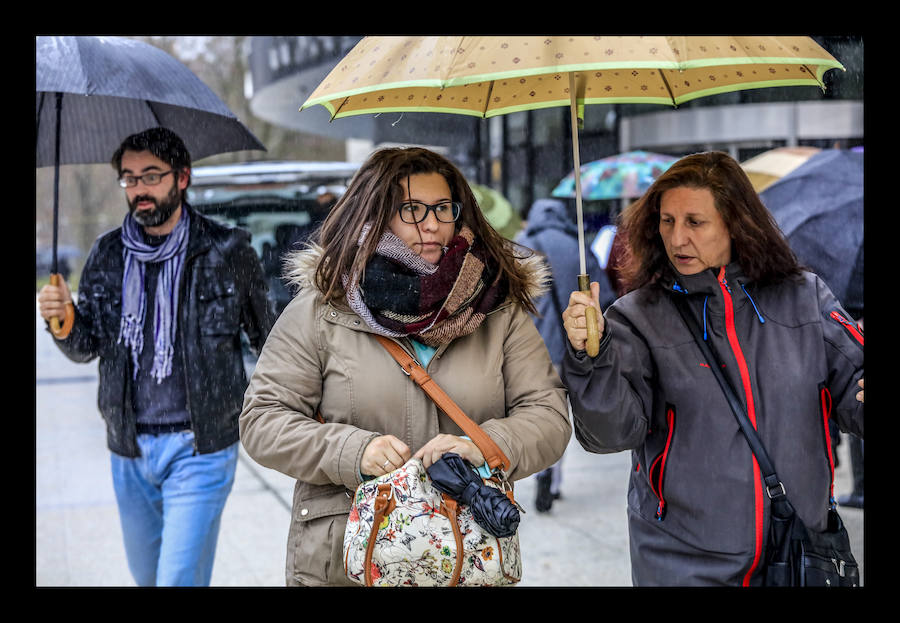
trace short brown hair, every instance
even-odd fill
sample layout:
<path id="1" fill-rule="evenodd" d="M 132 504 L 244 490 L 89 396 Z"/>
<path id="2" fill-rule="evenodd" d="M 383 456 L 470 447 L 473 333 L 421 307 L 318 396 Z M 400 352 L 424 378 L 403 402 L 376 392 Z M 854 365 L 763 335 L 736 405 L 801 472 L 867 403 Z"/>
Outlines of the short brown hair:
<path id="1" fill-rule="evenodd" d="M 315 284 L 327 300 L 334 300 L 343 296 L 342 275 L 361 275 L 374 252 L 380 238 L 403 199 L 402 180 L 412 175 L 432 173 L 439 173 L 447 180 L 454 201 L 463 203 L 456 229 L 463 225 L 468 226 L 477 238 L 484 243 L 487 253 L 497 264 L 504 277 L 508 280 L 510 296 L 530 312 L 536 312 L 527 287 L 527 277 L 512 252 L 513 245 L 494 230 L 484 217 L 466 179 L 456 166 L 443 156 L 427 149 L 416 147 L 381 149 L 372 154 L 355 174 L 346 191 L 331 210 L 318 232 L 316 241 L 324 251 L 315 272 Z M 366 224 L 372 225 L 362 246 L 356 244 Z"/>
<path id="2" fill-rule="evenodd" d="M 737 261 L 748 278 L 759 283 L 775 282 L 800 273 L 801 267 L 772 215 L 762 202 L 741 166 L 725 152 L 710 151 L 689 155 L 677 161 L 659 177 L 642 197 L 624 210 L 618 221 L 625 248 L 622 258 L 616 266 L 628 291 L 633 290 L 655 281 L 664 274 L 672 271 L 659 231 L 660 201 L 665 191 L 679 187 L 709 190 L 732 238 L 732 260 Z"/>

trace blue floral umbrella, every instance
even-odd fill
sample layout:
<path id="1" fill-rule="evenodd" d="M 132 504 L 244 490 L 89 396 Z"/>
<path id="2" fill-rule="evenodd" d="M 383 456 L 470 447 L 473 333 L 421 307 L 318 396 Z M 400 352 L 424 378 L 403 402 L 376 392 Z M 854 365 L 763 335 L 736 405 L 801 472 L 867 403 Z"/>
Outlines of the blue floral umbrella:
<path id="1" fill-rule="evenodd" d="M 636 150 L 612 156 L 584 164 L 580 167 L 581 175 L 582 198 L 590 200 L 633 198 L 640 197 L 658 177 L 679 158 L 640 150 Z M 551 193 L 555 197 L 576 197 L 574 170 L 563 179 Z"/>

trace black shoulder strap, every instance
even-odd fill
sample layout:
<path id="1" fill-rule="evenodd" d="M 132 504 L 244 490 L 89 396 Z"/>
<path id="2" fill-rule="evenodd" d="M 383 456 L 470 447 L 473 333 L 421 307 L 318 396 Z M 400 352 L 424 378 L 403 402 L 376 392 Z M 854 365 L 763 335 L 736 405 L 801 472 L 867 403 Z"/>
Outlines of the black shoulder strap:
<path id="1" fill-rule="evenodd" d="M 679 313 L 701 351 L 721 388 L 725 395 L 743 434 L 746 438 L 762 470 L 769 497 L 773 498 L 777 495 L 785 495 L 784 487 L 778 478 L 773 465 L 755 429 L 744 411 L 742 403 L 731 385 L 722 372 L 720 362 L 709 344 L 704 340 L 696 323 L 689 309 L 684 295 L 673 294 L 672 298 Z"/>

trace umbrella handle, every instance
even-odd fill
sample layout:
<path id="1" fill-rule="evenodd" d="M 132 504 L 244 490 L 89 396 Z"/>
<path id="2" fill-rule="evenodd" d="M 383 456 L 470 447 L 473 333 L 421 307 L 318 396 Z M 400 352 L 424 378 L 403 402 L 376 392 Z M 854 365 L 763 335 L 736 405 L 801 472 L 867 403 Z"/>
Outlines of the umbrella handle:
<path id="1" fill-rule="evenodd" d="M 597 310 L 592 306 L 588 306 L 585 311 L 587 338 L 585 349 L 589 356 L 594 357 L 599 353 L 599 343 L 600 339 L 599 335 L 597 319 Z M 579 290 L 583 293 L 590 297 L 591 296 L 589 275 L 581 273 L 578 277 Z"/>
<path id="2" fill-rule="evenodd" d="M 57 339 L 65 339 L 71 331 L 74 323 L 74 307 L 72 302 L 68 301 L 65 305 L 65 315 L 62 323 L 58 317 L 50 318 L 50 327 L 53 334 Z M 61 275 L 53 272 L 50 276 L 50 284 L 54 286 L 59 286 L 61 279 Z"/>

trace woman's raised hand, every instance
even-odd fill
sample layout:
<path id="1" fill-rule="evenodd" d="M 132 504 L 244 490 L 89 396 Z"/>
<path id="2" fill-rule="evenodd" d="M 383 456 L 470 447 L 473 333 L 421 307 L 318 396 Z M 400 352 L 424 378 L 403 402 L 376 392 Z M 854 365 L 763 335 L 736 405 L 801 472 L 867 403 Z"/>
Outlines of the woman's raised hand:
<path id="1" fill-rule="evenodd" d="M 569 305 L 562 314 L 563 327 L 571 344 L 576 351 L 585 350 L 587 339 L 586 316 L 585 311 L 588 306 L 596 308 L 598 334 L 602 339 L 605 323 L 599 303 L 599 282 L 591 282 L 591 298 L 579 291 L 573 291 L 570 296 Z"/>

